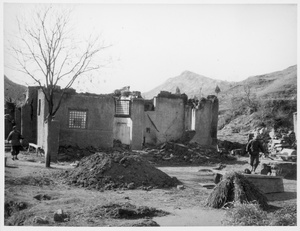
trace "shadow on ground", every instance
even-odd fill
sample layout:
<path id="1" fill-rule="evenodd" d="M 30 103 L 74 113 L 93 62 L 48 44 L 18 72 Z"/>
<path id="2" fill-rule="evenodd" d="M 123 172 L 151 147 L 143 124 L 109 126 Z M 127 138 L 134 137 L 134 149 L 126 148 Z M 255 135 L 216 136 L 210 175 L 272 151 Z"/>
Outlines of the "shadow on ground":
<path id="1" fill-rule="evenodd" d="M 297 192 L 284 192 L 282 193 L 278 193 L 266 194 L 268 200 L 271 201 L 283 201 L 287 200 L 296 199 L 297 197 Z"/>

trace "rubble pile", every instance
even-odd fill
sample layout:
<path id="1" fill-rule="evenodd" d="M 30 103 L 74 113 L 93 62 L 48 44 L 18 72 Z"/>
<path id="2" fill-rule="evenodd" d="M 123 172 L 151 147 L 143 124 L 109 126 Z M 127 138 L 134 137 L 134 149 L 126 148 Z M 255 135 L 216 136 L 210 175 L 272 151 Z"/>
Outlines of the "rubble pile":
<path id="1" fill-rule="evenodd" d="M 202 146 L 196 143 L 185 144 L 179 143 L 171 142 L 167 142 L 157 147 L 150 147 L 146 148 L 142 151 L 135 151 L 137 152 L 146 159 L 147 159 L 152 163 L 156 165 L 197 165 L 207 163 L 218 163 L 222 160 L 230 160 L 235 158 L 229 155 L 221 155 L 215 147 Z"/>
<path id="2" fill-rule="evenodd" d="M 89 156 L 97 152 L 103 151 L 103 149 L 97 148 L 92 146 L 83 148 L 81 148 L 77 146 L 60 146 L 58 152 L 58 161 L 70 161 L 79 160 L 83 158 L 84 157 Z"/>
<path id="3" fill-rule="evenodd" d="M 84 148 L 68 146 L 60 146 L 58 154 L 58 161 L 80 161 L 82 158 L 87 157 L 96 153 L 106 153 L 110 155 L 136 155 L 149 162 L 156 165 L 197 165 L 207 163 L 219 163 L 220 161 L 233 160 L 233 156 L 229 154 L 229 151 L 235 148 L 241 148 L 241 144 L 224 141 L 218 141 L 219 151 L 216 147 L 208 146 L 202 146 L 196 143 L 189 143 L 187 142 L 194 134 L 187 134 L 187 136 L 180 140 L 183 142 L 166 142 L 160 145 L 154 146 L 147 145 L 143 150 L 131 150 L 123 145 L 117 145 L 114 143 L 114 148 L 104 149 L 92 147 L 88 147 Z"/>
<path id="4" fill-rule="evenodd" d="M 225 140 L 218 140 L 218 148 L 220 152 L 224 153 L 228 153 L 232 151 L 232 150 L 241 149 L 241 154 L 243 155 L 245 154 L 245 150 L 246 144 L 241 144 L 237 142 L 233 142 Z"/>
<path id="5" fill-rule="evenodd" d="M 174 177 L 172 178 L 163 172 L 159 170 L 138 156 L 128 152 L 120 153 L 121 152 L 106 153 L 100 152 L 83 158 L 74 169 L 67 171 L 62 175 L 65 180 L 65 183 L 88 188 L 90 189 L 105 190 L 109 190 L 118 188 L 121 189 L 132 189 L 139 188 L 147 190 L 154 188 L 163 188 L 174 187 L 180 182 Z"/>

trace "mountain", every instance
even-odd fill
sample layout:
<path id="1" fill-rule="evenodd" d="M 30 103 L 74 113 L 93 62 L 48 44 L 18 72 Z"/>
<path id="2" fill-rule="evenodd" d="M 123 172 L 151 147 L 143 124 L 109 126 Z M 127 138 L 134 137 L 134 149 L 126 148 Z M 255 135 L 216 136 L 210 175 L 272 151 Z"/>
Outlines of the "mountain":
<path id="1" fill-rule="evenodd" d="M 152 98 L 162 91 L 167 91 L 175 93 L 177 87 L 179 88 L 181 93 L 185 93 L 189 98 L 196 96 L 199 98 L 199 96 L 205 96 L 215 94 L 215 89 L 217 85 L 221 88 L 221 91 L 226 90 L 230 88 L 234 82 L 230 82 L 212 79 L 189 71 L 184 71 L 178 76 L 171 78 L 167 80 L 162 84 L 151 90 L 147 92 L 143 93 L 144 98 L 148 99 Z"/>
<path id="2" fill-rule="evenodd" d="M 207 95 L 216 94 L 215 89 L 218 85 L 221 91 L 218 95 L 220 103 L 220 110 L 228 109 L 231 97 L 233 96 L 237 97 L 245 94 L 245 86 L 249 86 L 251 94 L 256 94 L 256 96 L 262 98 L 291 99 L 297 97 L 297 65 L 294 65 L 283 70 L 261 75 L 253 76 L 239 82 L 233 82 L 217 80 L 207 77 L 188 71 L 184 71 L 178 76 L 168 79 L 162 84 L 147 92 L 143 93 L 143 96 L 148 99 L 152 98 L 157 95 L 161 91 L 167 91 L 175 93 L 177 87 L 179 88 L 181 93 L 185 93 L 190 98 L 196 96 L 202 96 L 206 97 Z"/>
<path id="3" fill-rule="evenodd" d="M 15 83 L 16 82 L 11 81 L 8 77 L 4 75 L 4 96 L 7 101 L 16 103 L 17 105 L 21 104 L 25 101 L 26 95 L 25 97 L 26 93 L 27 87 L 23 85 Z"/>
<path id="4" fill-rule="evenodd" d="M 232 97 L 240 97 L 245 96 L 246 92 L 245 86 L 249 89 L 249 93 L 253 95 L 255 94 L 257 98 L 264 99 L 288 100 L 297 98 L 297 65 L 294 65 L 283 70 L 261 75 L 253 76 L 249 77 L 242 81 L 234 83 L 231 88 L 225 90 L 221 88 L 221 91 L 218 97 L 220 102 L 220 106 L 221 110 L 230 108 L 229 104 Z"/>

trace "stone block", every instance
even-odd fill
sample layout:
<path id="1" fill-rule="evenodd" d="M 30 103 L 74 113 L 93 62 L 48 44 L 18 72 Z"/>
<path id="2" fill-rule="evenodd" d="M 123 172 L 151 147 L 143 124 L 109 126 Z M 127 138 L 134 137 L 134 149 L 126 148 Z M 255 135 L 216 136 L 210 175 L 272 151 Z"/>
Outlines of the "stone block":
<path id="1" fill-rule="evenodd" d="M 284 192 L 283 177 L 281 176 L 272 176 L 253 174 L 244 174 L 245 177 L 257 187 L 264 193 L 275 193 Z"/>

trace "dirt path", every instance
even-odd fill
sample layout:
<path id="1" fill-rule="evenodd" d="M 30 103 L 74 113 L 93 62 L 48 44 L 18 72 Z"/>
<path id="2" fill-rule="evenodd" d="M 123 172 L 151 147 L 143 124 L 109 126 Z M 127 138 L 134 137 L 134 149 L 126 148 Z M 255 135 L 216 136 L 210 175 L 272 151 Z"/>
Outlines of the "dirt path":
<path id="1" fill-rule="evenodd" d="M 5 169 L 5 201 L 11 201 L 26 202 L 28 207 L 24 216 L 25 221 L 23 225 L 33 225 L 32 220 L 35 216 L 46 217 L 50 220 L 49 226 L 96 226 L 100 227 L 107 226 L 117 227 L 122 226 L 132 226 L 143 222 L 149 219 L 156 222 L 159 226 L 221 226 L 225 211 L 204 207 L 204 202 L 211 191 L 199 185 L 199 183 L 208 183 L 213 182 L 213 176 L 211 172 L 206 170 L 213 166 L 185 167 L 159 167 L 159 169 L 171 176 L 177 177 L 184 185 L 184 189 L 173 188 L 169 189 L 153 189 L 148 191 L 139 189 L 131 190 L 118 190 L 100 191 L 61 184 L 58 179 L 51 178 L 47 181 L 49 174 L 58 171 L 64 171 L 71 168 L 70 163 L 52 164 L 51 168 L 44 168 L 43 157 L 37 158 L 32 154 L 28 155 L 24 154 L 20 155 L 19 161 L 13 161 L 8 153 L 5 154 L 8 156 L 7 166 Z M 116 219 L 100 216 L 96 209 L 100 206 L 106 205 L 109 203 L 129 203 L 138 206 L 144 206 L 153 207 L 170 213 L 169 215 L 160 217 L 133 219 Z M 281 206 L 287 203 L 296 203 L 296 181 L 292 180 L 284 180 L 285 188 L 285 192 L 280 195 L 273 194 L 267 195 L 273 205 L 277 206 Z M 62 209 L 71 216 L 68 222 L 59 223 L 53 222 L 53 213 L 59 209 Z M 227 168 L 234 168 L 236 169 L 244 167 L 246 161 L 238 161 L 236 165 L 228 165 Z M 39 201 L 33 197 L 39 194 L 48 195 L 52 199 Z"/>

